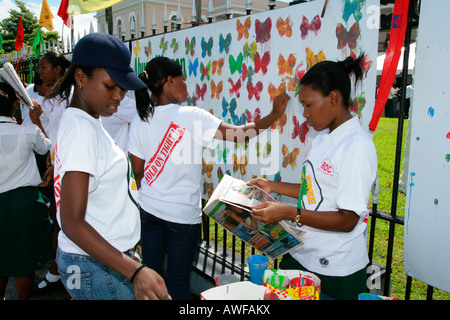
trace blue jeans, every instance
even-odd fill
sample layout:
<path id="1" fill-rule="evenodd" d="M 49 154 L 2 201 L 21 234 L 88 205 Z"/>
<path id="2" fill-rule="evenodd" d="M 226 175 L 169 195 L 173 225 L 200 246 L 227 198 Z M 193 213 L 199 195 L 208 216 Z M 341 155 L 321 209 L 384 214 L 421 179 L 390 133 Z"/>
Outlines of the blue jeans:
<path id="1" fill-rule="evenodd" d="M 58 266 L 58 270 L 62 281 L 66 289 L 73 299 L 78 300 L 133 300 L 135 299 L 133 286 L 126 277 L 89 256 L 69 253 L 63 251 L 58 248 L 56 256 L 56 261 Z"/>
<path id="2" fill-rule="evenodd" d="M 167 288 L 169 293 L 174 300 L 189 300 L 191 297 L 190 276 L 193 262 L 196 255 L 200 238 L 201 224 L 182 224 L 170 222 L 160 219 L 141 209 L 141 230 L 142 262 L 163 276 L 163 264 L 167 253 L 167 267 L 165 276 Z"/>

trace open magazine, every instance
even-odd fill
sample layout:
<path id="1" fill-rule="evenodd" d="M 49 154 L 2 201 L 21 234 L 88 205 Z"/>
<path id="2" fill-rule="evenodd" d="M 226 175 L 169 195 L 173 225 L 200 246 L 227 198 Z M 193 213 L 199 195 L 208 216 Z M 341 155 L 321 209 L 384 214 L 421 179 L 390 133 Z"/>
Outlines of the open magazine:
<path id="1" fill-rule="evenodd" d="M 241 239 L 249 244 L 270 258 L 275 259 L 283 255 L 293 249 L 303 244 L 301 238 L 304 232 L 297 229 L 291 228 L 288 222 L 282 221 L 267 225 L 252 218 L 250 214 L 252 206 L 267 201 L 276 201 L 273 197 L 260 188 L 254 185 L 248 185 L 243 181 L 232 177 L 228 175 L 224 175 L 211 197 L 202 211 L 219 224 Z"/>

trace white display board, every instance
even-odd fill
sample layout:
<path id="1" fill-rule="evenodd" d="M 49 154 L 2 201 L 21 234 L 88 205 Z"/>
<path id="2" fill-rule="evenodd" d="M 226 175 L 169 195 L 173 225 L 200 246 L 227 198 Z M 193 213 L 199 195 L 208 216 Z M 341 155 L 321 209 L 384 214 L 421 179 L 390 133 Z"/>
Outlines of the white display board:
<path id="1" fill-rule="evenodd" d="M 363 127 L 368 129 L 374 106 L 376 85 L 376 65 L 378 38 L 379 0 L 330 0 L 322 17 L 325 0 L 318 0 L 293 6 L 186 29 L 133 41 L 132 46 L 132 64 L 137 74 L 142 72 L 147 62 L 156 56 L 166 56 L 180 62 L 184 71 L 190 95 L 186 104 L 195 105 L 209 111 L 216 116 L 231 123 L 242 124 L 264 116 L 272 110 L 272 98 L 279 92 L 287 92 L 291 97 L 284 116 L 267 131 L 247 144 L 215 141 L 213 148 L 205 148 L 203 155 L 203 195 L 207 200 L 224 173 L 247 181 L 256 176 L 264 176 L 271 180 L 291 182 L 300 181 L 302 163 L 308 151 L 314 132 L 304 121 L 302 107 L 298 101 L 298 81 L 311 66 L 322 60 L 342 60 L 351 54 L 358 56 L 362 51 L 366 54 L 364 80 L 351 94 L 354 100 L 352 111 L 360 120 Z"/>
<path id="2" fill-rule="evenodd" d="M 409 174 L 405 210 L 404 248 L 405 252 L 405 273 L 432 286 L 450 292 L 450 245 L 450 101 L 450 81 L 448 77 L 450 70 L 450 20 L 448 16 L 450 9 L 450 2 L 446 0 L 421 1 L 419 26 L 417 38 L 415 71 L 413 84 L 414 88 L 413 98 L 411 106 L 412 114 L 410 118 L 411 123 L 409 169 Z"/>

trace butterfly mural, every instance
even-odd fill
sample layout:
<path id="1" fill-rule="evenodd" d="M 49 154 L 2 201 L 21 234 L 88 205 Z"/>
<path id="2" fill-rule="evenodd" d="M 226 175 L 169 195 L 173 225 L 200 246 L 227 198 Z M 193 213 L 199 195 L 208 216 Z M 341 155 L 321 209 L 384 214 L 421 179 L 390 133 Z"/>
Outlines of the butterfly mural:
<path id="1" fill-rule="evenodd" d="M 219 142 L 216 147 L 216 149 L 217 159 L 218 163 L 227 163 L 228 156 L 230 153 L 230 152 L 229 148 L 222 148 L 221 144 Z"/>
<path id="2" fill-rule="evenodd" d="M 174 54 L 178 51 L 179 47 L 179 45 L 177 41 L 175 40 L 177 39 L 172 39 L 172 41 L 170 45 L 170 46 L 172 49 Z"/>
<path id="3" fill-rule="evenodd" d="M 222 34 L 220 34 L 219 39 L 219 51 L 221 54 L 224 50 L 228 55 L 229 51 L 229 48 L 232 40 L 232 36 L 231 33 L 228 33 L 225 38 L 224 38 Z"/>
<path id="4" fill-rule="evenodd" d="M 206 174 L 208 178 L 211 178 L 211 173 L 213 169 L 213 161 L 209 161 L 207 164 L 204 158 L 202 158 L 202 175 L 204 175 Z"/>
<path id="5" fill-rule="evenodd" d="M 204 58 L 207 56 L 211 57 L 212 53 L 213 41 L 213 37 L 210 37 L 208 41 L 206 41 L 204 37 L 202 37 L 201 44 L 202 52 L 201 56 Z"/>
<path id="6" fill-rule="evenodd" d="M 336 29 L 336 36 L 338 40 L 337 49 L 342 49 L 347 45 L 352 50 L 356 49 L 357 44 L 357 40 L 360 36 L 360 30 L 359 23 L 355 22 L 350 28 L 348 31 L 345 28 L 341 23 L 338 23 Z"/>
<path id="7" fill-rule="evenodd" d="M 267 69 L 270 62 L 271 57 L 270 56 L 270 51 L 266 51 L 261 58 L 259 52 L 256 52 L 254 57 L 255 69 L 254 68 L 255 73 L 257 73 L 261 70 L 263 74 L 266 74 L 267 73 Z"/>
<path id="8" fill-rule="evenodd" d="M 291 18 L 290 15 L 284 20 L 283 18 L 279 17 L 276 22 L 276 27 L 278 31 L 278 32 L 281 37 L 285 35 L 287 37 L 291 37 L 292 35 L 292 29 L 293 23 Z"/>
<path id="9" fill-rule="evenodd" d="M 278 60 L 277 65 L 279 69 L 278 75 L 283 75 L 286 73 L 292 75 L 293 71 L 293 69 L 295 66 L 296 62 L 296 58 L 294 54 L 292 52 L 289 56 L 287 60 L 285 59 L 281 53 L 280 52 Z"/>
<path id="10" fill-rule="evenodd" d="M 254 68 L 251 66 L 247 67 L 246 63 L 243 63 L 243 64 L 241 77 L 243 82 L 244 81 L 247 79 L 249 81 L 251 81 L 253 76 L 255 72 L 254 73 Z"/>
<path id="11" fill-rule="evenodd" d="M 150 40 L 149 39 L 147 46 L 144 46 L 144 52 L 147 57 L 148 58 L 152 53 L 152 49 Z"/>
<path id="12" fill-rule="evenodd" d="M 271 18 L 269 17 L 263 22 L 262 22 L 258 19 L 255 20 L 255 24 L 256 42 L 258 42 L 262 44 L 270 40 L 270 35 L 272 24 Z"/>
<path id="13" fill-rule="evenodd" d="M 246 173 L 247 168 L 248 160 L 246 155 L 241 156 L 241 157 L 239 160 L 236 154 L 233 154 L 233 172 L 238 172 L 238 170 L 241 175 L 245 175 Z"/>
<path id="14" fill-rule="evenodd" d="M 197 70 L 199 66 L 199 62 L 198 58 L 196 58 L 193 63 L 190 59 L 188 66 L 189 76 L 193 75 L 195 78 L 197 75 Z"/>
<path id="15" fill-rule="evenodd" d="M 271 126 L 271 130 L 274 130 L 278 128 L 280 134 L 283 133 L 283 129 L 287 122 L 287 116 L 285 112 L 281 117 L 276 120 Z"/>
<path id="16" fill-rule="evenodd" d="M 248 42 L 245 43 L 243 47 L 243 55 L 244 59 L 249 58 L 253 61 L 254 61 L 254 57 L 257 50 L 257 46 L 255 41 L 254 41 L 250 44 L 250 46 Z"/>
<path id="17" fill-rule="evenodd" d="M 215 96 L 216 99 L 220 99 L 220 96 L 222 92 L 223 88 L 223 81 L 221 81 L 216 85 L 214 81 L 215 80 L 211 80 L 210 88 L 211 90 L 211 98 L 212 100 Z"/>
<path id="18" fill-rule="evenodd" d="M 369 59 L 369 55 L 367 54 L 365 55 L 364 55 L 362 60 L 361 63 L 362 68 L 364 77 L 367 77 L 367 74 L 373 64 L 374 63 L 370 60 Z M 355 53 L 352 51 L 350 55 L 351 56 L 355 59 L 357 58 Z"/>
<path id="19" fill-rule="evenodd" d="M 226 101 L 225 97 L 223 97 L 222 102 L 222 117 L 224 118 L 228 116 L 228 114 L 232 117 L 234 117 L 236 108 L 237 106 L 237 102 L 236 98 L 232 98 L 229 103 Z"/>
<path id="20" fill-rule="evenodd" d="M 204 65 L 202 61 L 201 63 L 200 66 L 201 78 L 200 76 L 202 82 L 206 77 L 209 81 L 210 80 L 211 62 L 210 60 L 207 65 Z"/>
<path id="21" fill-rule="evenodd" d="M 138 55 L 141 49 L 139 40 L 136 40 L 136 45 L 133 49 L 134 53 L 136 57 L 137 59 L 138 57 Z"/>
<path id="22" fill-rule="evenodd" d="M 307 133 L 309 132 L 309 126 L 307 122 L 305 120 L 300 126 L 299 121 L 295 115 L 294 115 L 292 119 L 294 127 L 292 135 L 292 139 L 294 139 L 298 136 L 300 140 L 301 143 L 305 143 Z"/>
<path id="23" fill-rule="evenodd" d="M 271 151 L 271 144 L 270 142 L 266 142 L 265 144 L 258 142 L 255 145 L 256 150 L 257 154 L 257 157 L 261 157 L 266 158 L 270 155 Z"/>
<path id="24" fill-rule="evenodd" d="M 251 81 L 247 82 L 248 99 L 250 100 L 254 97 L 258 102 L 260 100 L 260 96 L 263 89 L 263 83 L 260 81 L 257 82 L 256 85 L 253 85 L 253 83 Z"/>
<path id="25" fill-rule="evenodd" d="M 237 56 L 236 60 L 232 54 L 229 55 L 229 66 L 231 74 L 233 74 L 238 71 L 239 75 L 242 71 L 243 60 L 243 56 L 242 52 Z"/>
<path id="26" fill-rule="evenodd" d="M 240 96 L 241 80 L 240 78 L 234 83 L 232 79 L 230 78 L 229 77 L 228 82 L 229 82 L 231 87 L 230 86 L 229 93 L 231 97 L 234 93 L 238 99 Z"/>
<path id="27" fill-rule="evenodd" d="M 164 55 L 167 49 L 168 49 L 169 43 L 168 41 L 165 41 L 164 35 L 161 39 L 159 47 L 160 48 L 162 49 L 162 54 Z"/>
<path id="28" fill-rule="evenodd" d="M 300 149 L 296 147 L 296 149 L 295 147 L 291 153 L 288 148 L 285 144 L 283 144 L 282 149 L 283 160 L 282 163 L 282 167 L 285 168 L 289 165 L 290 165 L 294 170 L 297 164 L 296 165 L 296 161 L 297 157 L 300 151 Z"/>
<path id="29" fill-rule="evenodd" d="M 204 83 L 202 87 L 199 86 L 199 84 L 196 84 L 195 89 L 196 89 L 196 93 L 197 101 L 200 99 L 204 100 L 206 91 L 207 91 L 207 85 Z"/>
<path id="30" fill-rule="evenodd" d="M 358 23 L 361 19 L 363 15 L 362 13 L 362 9 L 365 4 L 365 0 L 343 0 L 344 2 L 343 14 L 342 19 L 347 23 L 350 18 L 352 14 Z"/>
<path id="31" fill-rule="evenodd" d="M 211 73 L 215 75 L 217 71 L 218 76 L 219 74 L 220 76 L 222 72 L 222 68 L 224 64 L 224 58 L 219 58 L 218 60 L 214 60 L 212 63 L 212 69 Z"/>
<path id="32" fill-rule="evenodd" d="M 310 31 L 314 32 L 317 35 L 318 32 L 321 27 L 321 21 L 320 16 L 316 15 L 311 22 L 310 24 L 308 20 L 305 16 L 303 16 L 302 21 L 301 25 L 300 23 L 301 38 L 304 39 L 307 37 Z"/>
<path id="33" fill-rule="evenodd" d="M 191 40 L 190 41 L 188 37 L 186 37 L 185 42 L 185 49 L 186 47 L 185 55 L 191 54 L 190 55 L 193 57 L 195 54 L 195 50 L 196 40 L 195 36 L 191 38 Z"/>
<path id="34" fill-rule="evenodd" d="M 203 189 L 203 193 L 204 195 L 208 195 L 208 197 L 211 197 L 214 190 L 214 183 L 212 182 L 207 182 L 204 178 Z"/>
<path id="35" fill-rule="evenodd" d="M 360 119 L 362 116 L 362 111 L 364 108 L 366 103 L 365 92 L 362 92 L 360 95 L 350 99 L 350 111 L 357 115 Z"/>
<path id="36" fill-rule="evenodd" d="M 322 50 L 316 55 L 311 49 L 307 48 L 305 49 L 306 53 L 306 57 L 307 69 L 308 71 L 312 66 L 318 62 L 327 60 L 326 59 L 326 57 Z"/>
<path id="37" fill-rule="evenodd" d="M 253 115 L 247 108 L 245 111 L 246 119 L 247 117 L 247 122 L 253 122 L 257 121 L 261 119 L 261 112 L 259 108 L 256 108 Z"/>
<path id="38" fill-rule="evenodd" d="M 248 39 L 249 35 L 249 30 L 251 26 L 251 18 L 249 17 L 248 16 L 243 24 L 239 19 L 237 19 L 236 24 L 236 28 L 238 35 L 237 40 L 241 40 L 243 38 Z"/>
<path id="39" fill-rule="evenodd" d="M 270 96 L 270 101 L 272 102 L 275 97 L 282 93 L 286 92 L 286 84 L 287 83 L 283 82 L 277 87 L 271 82 L 269 82 L 268 88 L 267 90 Z"/>

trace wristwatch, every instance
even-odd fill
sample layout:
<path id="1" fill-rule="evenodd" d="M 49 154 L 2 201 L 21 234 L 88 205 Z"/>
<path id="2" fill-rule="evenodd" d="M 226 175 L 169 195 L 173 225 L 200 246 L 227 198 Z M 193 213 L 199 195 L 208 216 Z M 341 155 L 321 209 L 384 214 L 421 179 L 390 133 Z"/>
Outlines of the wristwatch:
<path id="1" fill-rule="evenodd" d="M 301 208 L 297 208 L 297 214 L 294 219 L 293 221 L 299 224 L 300 224 L 301 214 Z"/>

